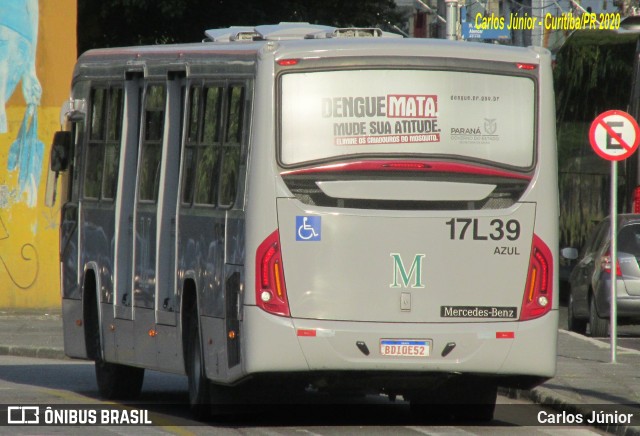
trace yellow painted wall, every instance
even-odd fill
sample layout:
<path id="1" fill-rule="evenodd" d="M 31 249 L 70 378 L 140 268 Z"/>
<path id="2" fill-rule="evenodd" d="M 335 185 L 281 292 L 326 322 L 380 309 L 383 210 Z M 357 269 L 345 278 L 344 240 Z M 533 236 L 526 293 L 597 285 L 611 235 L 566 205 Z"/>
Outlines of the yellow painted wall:
<path id="1" fill-rule="evenodd" d="M 45 206 L 45 192 L 49 162 L 49 149 L 54 132 L 60 129 L 59 114 L 62 102 L 68 98 L 73 67 L 76 60 L 76 23 L 77 5 L 76 0 L 39 0 L 39 18 L 36 63 L 36 72 L 42 88 L 42 94 L 38 110 L 38 138 L 44 145 L 40 180 L 37 190 L 37 200 L 31 207 L 20 187 L 18 169 L 8 170 L 9 149 L 17 137 L 26 109 L 20 83 L 6 105 L 8 131 L 0 134 L 0 308 L 47 308 L 60 306 L 59 250 L 58 234 L 60 203 L 51 208 Z"/>

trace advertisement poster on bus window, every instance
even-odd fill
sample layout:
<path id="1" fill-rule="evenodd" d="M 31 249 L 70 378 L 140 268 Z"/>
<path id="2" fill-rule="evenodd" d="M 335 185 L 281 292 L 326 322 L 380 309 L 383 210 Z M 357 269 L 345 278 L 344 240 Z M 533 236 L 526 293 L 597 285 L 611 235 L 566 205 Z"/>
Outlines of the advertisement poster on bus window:
<path id="1" fill-rule="evenodd" d="M 436 156 L 451 156 L 491 161 L 503 165 L 526 168 L 532 165 L 534 152 L 535 83 L 529 78 L 464 72 L 415 70 L 349 70 L 338 71 L 285 74 L 282 78 L 281 139 L 281 160 L 284 165 L 292 165 L 339 156 L 396 153 Z"/>

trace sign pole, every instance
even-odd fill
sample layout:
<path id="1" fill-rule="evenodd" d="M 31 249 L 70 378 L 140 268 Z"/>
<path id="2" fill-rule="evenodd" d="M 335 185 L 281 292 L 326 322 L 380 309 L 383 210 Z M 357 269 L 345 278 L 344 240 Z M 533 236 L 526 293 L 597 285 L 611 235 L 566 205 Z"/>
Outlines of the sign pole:
<path id="1" fill-rule="evenodd" d="M 617 272 L 618 268 L 617 237 L 617 216 L 618 204 L 617 186 L 618 172 L 617 161 L 627 159 L 637 150 L 640 143 L 640 127 L 635 119 L 629 114 L 623 111 L 615 110 L 609 110 L 597 116 L 591 125 L 589 133 L 589 140 L 594 151 L 601 157 L 611 161 L 611 181 L 610 218 L 611 222 L 610 249 L 611 270 L 610 275 L 610 327 L 611 363 L 616 363 L 617 339 Z"/>
<path id="2" fill-rule="evenodd" d="M 616 363 L 617 337 L 617 256 L 617 202 L 617 183 L 618 175 L 617 160 L 611 161 L 611 205 L 610 209 L 611 229 L 610 241 L 611 259 L 611 271 L 610 275 L 611 279 L 610 294 L 610 332 L 611 354 L 611 363 Z"/>

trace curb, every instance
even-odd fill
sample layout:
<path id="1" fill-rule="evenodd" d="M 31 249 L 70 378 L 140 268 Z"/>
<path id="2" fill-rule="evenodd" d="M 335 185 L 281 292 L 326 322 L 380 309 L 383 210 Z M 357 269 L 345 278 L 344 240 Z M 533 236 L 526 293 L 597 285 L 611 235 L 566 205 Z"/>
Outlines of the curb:
<path id="1" fill-rule="evenodd" d="M 0 345 L 0 355 L 9 355 L 13 356 L 37 358 L 57 359 L 68 360 L 68 359 L 64 353 L 64 350 L 59 348 L 39 347 L 11 346 Z"/>

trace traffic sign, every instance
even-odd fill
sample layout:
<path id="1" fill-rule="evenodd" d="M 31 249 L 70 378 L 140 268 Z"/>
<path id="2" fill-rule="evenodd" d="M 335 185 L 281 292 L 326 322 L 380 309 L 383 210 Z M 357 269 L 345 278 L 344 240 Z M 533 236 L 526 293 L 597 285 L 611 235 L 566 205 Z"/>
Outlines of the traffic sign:
<path id="1" fill-rule="evenodd" d="M 609 110 L 597 116 L 591 125 L 589 136 L 591 146 L 598 155 L 603 158 L 612 161 L 618 161 L 628 158 L 637 149 L 640 142 L 640 128 L 634 118 L 629 114 L 623 111 L 615 110 Z"/>
<path id="2" fill-rule="evenodd" d="M 640 128 L 634 117 L 623 111 L 611 110 L 598 115 L 590 126 L 589 137 L 592 148 L 601 157 L 611 161 L 611 182 L 610 215 L 611 224 L 610 229 L 610 252 L 612 266 L 617 264 L 617 218 L 618 208 L 617 195 L 618 175 L 617 162 L 627 158 L 635 152 L 640 142 Z M 617 280 L 610 280 L 610 328 L 611 350 L 611 363 L 616 363 L 617 335 Z"/>

